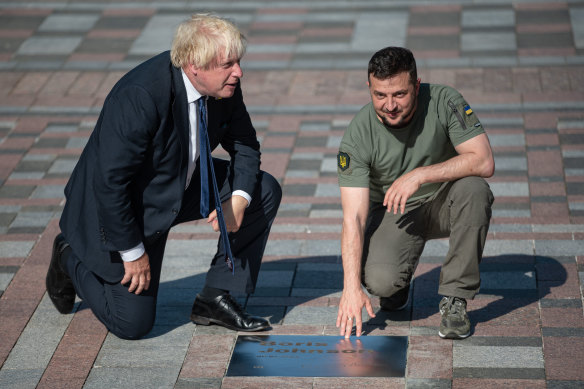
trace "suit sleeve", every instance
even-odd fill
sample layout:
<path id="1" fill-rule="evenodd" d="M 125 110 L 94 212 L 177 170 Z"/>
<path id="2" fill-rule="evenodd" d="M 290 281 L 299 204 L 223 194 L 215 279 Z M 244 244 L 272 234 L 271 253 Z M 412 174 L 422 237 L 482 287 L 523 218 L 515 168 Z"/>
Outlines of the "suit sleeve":
<path id="1" fill-rule="evenodd" d="M 98 143 L 94 182 L 94 188 L 102 240 L 107 251 L 122 251 L 136 246 L 142 242 L 142 233 L 133 208 L 130 188 L 132 182 L 142 165 L 151 141 L 153 132 L 159 120 L 155 104 L 149 94 L 140 87 L 129 86 L 118 90 L 106 100 L 103 110 L 103 118 L 97 139 Z"/>
<path id="2" fill-rule="evenodd" d="M 222 138 L 220 142 L 222 146 L 229 154 L 231 158 L 231 167 L 232 191 L 241 190 L 252 195 L 257 182 L 260 163 L 260 157 L 259 144 L 257 139 L 257 135 L 243 101 L 241 87 L 238 86 L 232 99 L 234 106 L 233 111 L 228 130 Z"/>

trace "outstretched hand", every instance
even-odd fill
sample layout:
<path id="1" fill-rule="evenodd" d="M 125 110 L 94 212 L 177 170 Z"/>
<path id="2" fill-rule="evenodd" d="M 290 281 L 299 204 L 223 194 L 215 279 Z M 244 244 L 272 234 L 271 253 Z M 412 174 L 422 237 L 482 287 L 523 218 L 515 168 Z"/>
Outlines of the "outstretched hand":
<path id="1" fill-rule="evenodd" d="M 362 289 L 357 289 L 359 290 L 351 291 L 343 290 L 339 306 L 336 324 L 336 327 L 340 329 L 340 335 L 349 338 L 352 332 L 353 325 L 356 325 L 356 336 L 359 337 L 362 333 L 362 308 L 365 307 L 370 317 L 375 317 L 369 297 L 364 293 Z"/>

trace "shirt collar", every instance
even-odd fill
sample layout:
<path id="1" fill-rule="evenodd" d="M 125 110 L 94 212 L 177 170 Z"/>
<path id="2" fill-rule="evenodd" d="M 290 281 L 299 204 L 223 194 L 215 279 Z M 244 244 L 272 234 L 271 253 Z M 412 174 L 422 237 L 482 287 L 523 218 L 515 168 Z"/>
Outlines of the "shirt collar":
<path id="1" fill-rule="evenodd" d="M 189 104 L 196 101 L 203 96 L 196 90 L 196 89 L 192 84 L 185 73 L 181 67 L 181 72 L 187 95 L 187 100 Z"/>

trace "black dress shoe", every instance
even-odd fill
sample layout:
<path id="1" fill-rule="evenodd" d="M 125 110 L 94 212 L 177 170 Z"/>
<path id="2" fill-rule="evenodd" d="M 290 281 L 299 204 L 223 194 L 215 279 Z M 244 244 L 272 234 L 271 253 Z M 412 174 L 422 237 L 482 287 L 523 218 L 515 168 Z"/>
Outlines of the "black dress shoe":
<path id="1" fill-rule="evenodd" d="M 389 311 L 396 311 L 403 310 L 407 306 L 409 302 L 410 288 L 410 283 L 407 286 L 397 292 L 393 295 L 389 297 L 380 297 L 380 305 L 382 310 Z"/>
<path id="2" fill-rule="evenodd" d="M 73 310 L 76 293 L 71 279 L 67 273 L 61 268 L 61 257 L 63 253 L 69 246 L 64 239 L 63 234 L 58 234 L 54 241 L 52 255 L 46 278 L 46 288 L 49 296 L 54 305 L 60 313 L 65 314 L 69 313 Z"/>
<path id="3" fill-rule="evenodd" d="M 271 327 L 269 322 L 263 318 L 252 316 L 246 313 L 230 294 L 224 294 L 210 300 L 204 299 L 198 294 L 192 308 L 191 319 L 195 324 L 204 325 L 217 324 L 232 330 L 250 332 L 265 330 Z"/>

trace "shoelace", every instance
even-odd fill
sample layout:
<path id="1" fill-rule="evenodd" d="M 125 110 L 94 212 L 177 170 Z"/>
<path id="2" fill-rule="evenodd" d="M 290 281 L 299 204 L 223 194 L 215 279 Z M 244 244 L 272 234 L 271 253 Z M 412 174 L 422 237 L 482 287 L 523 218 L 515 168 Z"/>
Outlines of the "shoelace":
<path id="1" fill-rule="evenodd" d="M 448 299 L 446 303 L 442 306 L 440 310 L 441 314 L 443 314 L 447 311 L 451 314 L 455 314 L 462 313 L 464 309 L 464 305 L 462 300 L 460 298 L 456 297 L 448 297 Z"/>

